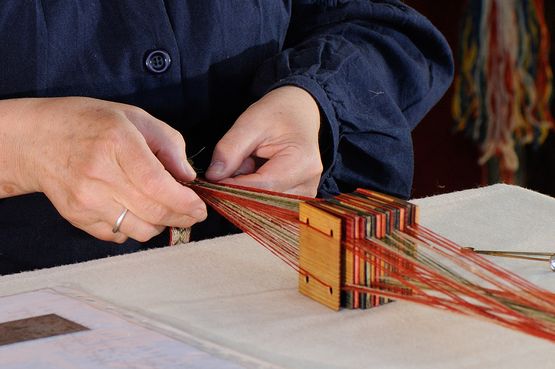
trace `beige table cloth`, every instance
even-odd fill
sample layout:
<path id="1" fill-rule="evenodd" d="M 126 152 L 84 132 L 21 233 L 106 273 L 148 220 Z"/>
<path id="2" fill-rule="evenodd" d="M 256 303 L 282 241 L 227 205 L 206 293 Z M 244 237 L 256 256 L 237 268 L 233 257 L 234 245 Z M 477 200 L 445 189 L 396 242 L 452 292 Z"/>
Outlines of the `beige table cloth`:
<path id="1" fill-rule="evenodd" d="M 297 274 L 245 234 L 226 237 L 56 268 L 0 277 L 0 296 L 14 294 L 47 287 L 70 286 L 127 311 L 133 312 L 201 340 L 208 341 L 278 367 L 293 368 L 505 368 L 555 368 L 555 344 L 480 320 L 400 301 L 370 310 L 333 312 L 297 293 Z M 421 208 L 421 223 L 460 244 L 483 249 L 555 251 L 555 199 L 516 186 L 496 185 L 417 200 Z M 496 258 L 496 262 L 547 289 L 555 292 L 555 275 L 546 263 Z"/>

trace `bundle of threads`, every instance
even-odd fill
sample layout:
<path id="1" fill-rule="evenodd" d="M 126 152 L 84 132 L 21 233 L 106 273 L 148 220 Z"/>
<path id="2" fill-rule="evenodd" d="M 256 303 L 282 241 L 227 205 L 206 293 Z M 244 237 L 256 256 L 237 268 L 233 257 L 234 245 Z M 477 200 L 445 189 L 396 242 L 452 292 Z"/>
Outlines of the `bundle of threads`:
<path id="1" fill-rule="evenodd" d="M 455 89 L 452 107 L 453 115 L 457 123 L 457 129 L 463 131 L 480 145 L 481 154 L 479 164 L 485 167 L 484 184 L 500 181 L 508 183 L 517 183 L 515 175 L 519 167 L 519 149 L 527 144 L 541 145 L 554 125 L 553 118 L 550 112 L 550 103 L 552 92 L 552 73 L 549 62 L 549 33 L 545 20 L 543 0 L 469 0 L 466 13 L 463 20 L 459 54 L 459 69 L 455 81 Z"/>
<path id="2" fill-rule="evenodd" d="M 555 294 L 540 288 L 491 262 L 468 247 L 462 247 L 418 224 L 418 208 L 411 203 L 369 190 L 360 189 L 351 194 L 342 194 L 330 199 L 314 199 L 243 187 L 195 181 L 189 184 L 204 201 L 299 273 L 299 291 L 332 308 L 370 308 L 395 300 L 403 300 L 480 318 L 545 339 L 555 341 Z M 326 246 L 333 237 L 341 241 L 336 254 Z M 326 226 L 337 220 L 341 226 L 333 231 L 315 225 L 317 221 Z M 306 237 L 307 232 L 313 232 L 313 237 Z M 334 293 L 337 301 L 334 306 Z"/>

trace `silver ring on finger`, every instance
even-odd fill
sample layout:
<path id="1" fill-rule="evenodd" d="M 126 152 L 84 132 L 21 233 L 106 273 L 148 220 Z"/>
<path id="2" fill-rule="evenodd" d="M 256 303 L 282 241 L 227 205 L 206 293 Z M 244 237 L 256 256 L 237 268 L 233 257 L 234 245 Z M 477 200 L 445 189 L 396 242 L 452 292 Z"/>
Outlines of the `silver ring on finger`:
<path id="1" fill-rule="evenodd" d="M 116 220 L 112 229 L 113 234 L 114 233 L 118 233 L 121 225 L 129 209 L 125 208 Z"/>

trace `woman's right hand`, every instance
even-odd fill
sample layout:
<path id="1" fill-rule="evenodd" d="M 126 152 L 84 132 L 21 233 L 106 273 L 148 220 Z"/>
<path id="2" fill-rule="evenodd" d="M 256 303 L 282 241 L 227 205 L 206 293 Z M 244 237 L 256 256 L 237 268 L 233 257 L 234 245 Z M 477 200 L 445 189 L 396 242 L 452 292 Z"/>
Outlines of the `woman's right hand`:
<path id="1" fill-rule="evenodd" d="M 122 243 L 129 237 L 141 241 L 145 241 L 160 233 L 166 226 L 187 227 L 206 218 L 206 206 L 194 192 L 177 181 L 192 181 L 196 175 L 186 158 L 184 140 L 180 133 L 137 107 L 84 97 L 64 97 L 59 98 L 11 99 L 0 101 L 0 198 L 35 192 L 44 192 L 61 215 L 75 226 L 100 239 Z M 111 232 L 115 222 L 125 208 L 129 209 L 117 233 Z"/>

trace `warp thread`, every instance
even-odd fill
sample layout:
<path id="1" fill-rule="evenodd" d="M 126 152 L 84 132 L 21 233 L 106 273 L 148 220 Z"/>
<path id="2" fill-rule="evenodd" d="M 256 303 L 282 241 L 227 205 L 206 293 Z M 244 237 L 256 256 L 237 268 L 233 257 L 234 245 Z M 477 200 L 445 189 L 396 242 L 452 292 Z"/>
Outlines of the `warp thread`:
<path id="1" fill-rule="evenodd" d="M 540 288 L 510 272 L 498 267 L 483 257 L 464 248 L 418 224 L 416 207 L 410 203 L 368 190 L 360 189 L 349 195 L 339 195 L 331 199 L 312 199 L 237 186 L 209 183 L 198 180 L 189 184 L 207 203 L 302 275 L 321 282 L 318 275 L 310 274 L 299 262 L 299 207 L 301 202 L 314 206 L 333 216 L 342 218 L 343 273 L 341 277 L 342 306 L 349 308 L 366 308 L 381 305 L 393 299 L 408 301 L 485 319 L 507 327 L 555 342 L 555 294 Z"/>

